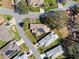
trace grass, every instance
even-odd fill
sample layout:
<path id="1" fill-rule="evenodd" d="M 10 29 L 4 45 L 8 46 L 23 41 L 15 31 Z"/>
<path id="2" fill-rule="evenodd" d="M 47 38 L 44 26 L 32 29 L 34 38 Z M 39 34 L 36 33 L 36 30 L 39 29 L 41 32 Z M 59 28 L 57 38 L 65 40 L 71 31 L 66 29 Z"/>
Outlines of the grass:
<path id="1" fill-rule="evenodd" d="M 67 58 L 63 55 L 61 55 L 56 58 L 57 59 L 63 59 Z"/>
<path id="2" fill-rule="evenodd" d="M 23 52 L 28 52 L 29 50 L 30 49 L 26 46 L 27 45 L 23 43 L 20 47 Z"/>
<path id="3" fill-rule="evenodd" d="M 3 16 L 5 20 L 9 21 L 13 18 L 12 17 L 11 15 L 1 14 L 0 15 L 1 16 Z"/>
<path id="4" fill-rule="evenodd" d="M 40 12 L 40 11 L 39 7 L 31 7 L 28 9 L 32 12 Z"/>
<path id="5" fill-rule="evenodd" d="M 0 40 L 0 48 L 6 44 L 6 41 L 4 41 Z"/>
<path id="6" fill-rule="evenodd" d="M 58 33 L 56 34 L 60 37 L 58 38 L 64 38 L 68 36 L 68 31 L 67 27 L 63 27 L 63 28 L 57 30 L 57 29 L 52 30 L 56 33 Z"/>
<path id="7" fill-rule="evenodd" d="M 32 55 L 27 58 L 29 59 L 35 59 L 34 55 Z"/>
<path id="8" fill-rule="evenodd" d="M 58 5 L 56 0 L 44 0 L 45 2 L 45 8 L 44 6 L 45 11 L 49 11 L 50 10 L 58 7 Z"/>
<path id="9" fill-rule="evenodd" d="M 0 59 L 3 59 L 3 57 L 0 53 Z"/>
<path id="10" fill-rule="evenodd" d="M 25 33 L 33 44 L 34 43 L 37 41 L 28 28 L 28 24 L 30 23 L 29 19 L 25 19 L 24 22 L 24 29 Z M 28 34 L 27 35 L 27 33 L 28 33 Z"/>
<path id="11" fill-rule="evenodd" d="M 46 47 L 42 46 L 44 47 L 39 47 L 38 50 L 40 53 L 41 54 L 43 54 L 45 50 L 46 50 L 58 44 L 60 42 L 57 40 L 55 41 L 48 46 Z"/>
<path id="12" fill-rule="evenodd" d="M 13 26 L 11 27 L 10 33 L 14 35 L 14 40 L 19 41 L 21 38 L 16 28 L 16 26 Z M 12 28 L 12 27 L 14 27 Z M 15 28 L 13 29 L 13 28 Z"/>

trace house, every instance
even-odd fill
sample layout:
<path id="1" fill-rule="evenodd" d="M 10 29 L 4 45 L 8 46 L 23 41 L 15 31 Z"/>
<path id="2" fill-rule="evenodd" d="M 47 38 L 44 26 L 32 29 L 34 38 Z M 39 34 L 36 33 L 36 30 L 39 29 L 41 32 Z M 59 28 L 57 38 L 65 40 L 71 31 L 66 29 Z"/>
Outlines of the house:
<path id="1" fill-rule="evenodd" d="M 8 59 L 9 57 L 9 59 L 18 53 L 20 50 L 19 45 L 18 47 L 15 41 L 12 41 L 10 42 L 5 46 L 1 49 L 0 48 L 0 53 L 4 55 L 2 56 L 7 56 Z"/>
<path id="2" fill-rule="evenodd" d="M 57 33 L 51 32 L 49 33 L 44 37 L 40 40 L 39 41 L 38 43 L 42 46 L 45 45 L 43 46 L 47 46 L 54 42 L 54 41 L 58 39 L 58 35 L 56 34 Z"/>
<path id="3" fill-rule="evenodd" d="M 50 50 L 45 53 L 47 56 L 48 57 L 52 57 L 52 59 L 54 59 L 63 54 L 64 51 L 63 50 L 61 45 L 59 45 L 54 48 Z"/>
<path id="4" fill-rule="evenodd" d="M 30 24 L 30 32 L 31 30 L 32 34 L 36 34 L 36 36 L 40 36 L 44 33 L 48 33 L 50 31 L 50 27 L 49 29 L 46 25 L 42 24 Z"/>
<path id="5" fill-rule="evenodd" d="M 44 0 L 26 0 L 29 2 L 27 3 L 31 5 L 29 6 L 33 6 L 33 7 L 42 5 L 44 2 Z"/>

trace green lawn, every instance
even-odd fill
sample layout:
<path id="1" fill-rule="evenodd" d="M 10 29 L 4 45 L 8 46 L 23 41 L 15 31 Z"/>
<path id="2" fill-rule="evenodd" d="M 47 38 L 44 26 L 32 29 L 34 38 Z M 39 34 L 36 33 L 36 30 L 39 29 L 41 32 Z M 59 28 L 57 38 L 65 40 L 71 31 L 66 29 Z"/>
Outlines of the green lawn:
<path id="1" fill-rule="evenodd" d="M 10 28 L 10 33 L 14 35 L 14 40 L 19 41 L 21 38 L 16 28 L 16 26 L 12 26 L 11 29 Z M 12 27 L 14 27 L 14 29 L 13 31 Z"/>
<path id="2" fill-rule="evenodd" d="M 3 16 L 5 20 L 9 21 L 13 18 L 12 17 L 11 15 L 1 14 L 0 15 L 1 16 Z"/>
<path id="3" fill-rule="evenodd" d="M 58 7 L 58 5 L 56 0 L 44 0 L 45 2 L 45 8 L 44 6 L 45 11 L 49 11 L 50 10 Z"/>
<path id="4" fill-rule="evenodd" d="M 8 42 L 0 40 L 0 48 L 6 44 Z"/>
<path id="5" fill-rule="evenodd" d="M 29 11 L 34 12 L 40 12 L 40 11 L 39 7 L 31 7 L 30 6 Z"/>
<path id="6" fill-rule="evenodd" d="M 35 59 L 34 55 L 32 55 L 27 58 L 29 59 Z"/>
<path id="7" fill-rule="evenodd" d="M 25 33 L 33 44 L 34 43 L 37 41 L 28 28 L 29 20 L 30 19 L 25 19 L 24 22 L 24 29 Z M 35 21 L 38 22 L 40 21 Z"/>
<path id="8" fill-rule="evenodd" d="M 44 47 L 39 47 L 38 50 L 40 53 L 41 54 L 43 54 L 45 50 L 46 50 L 58 44 L 60 42 L 57 40 L 55 41 L 48 46 L 46 47 L 42 46 Z"/>
<path id="9" fill-rule="evenodd" d="M 0 53 L 0 59 L 3 59 L 3 57 Z"/>
<path id="10" fill-rule="evenodd" d="M 27 45 L 23 43 L 20 47 L 23 52 L 28 52 L 29 50 L 30 49 L 26 46 Z"/>

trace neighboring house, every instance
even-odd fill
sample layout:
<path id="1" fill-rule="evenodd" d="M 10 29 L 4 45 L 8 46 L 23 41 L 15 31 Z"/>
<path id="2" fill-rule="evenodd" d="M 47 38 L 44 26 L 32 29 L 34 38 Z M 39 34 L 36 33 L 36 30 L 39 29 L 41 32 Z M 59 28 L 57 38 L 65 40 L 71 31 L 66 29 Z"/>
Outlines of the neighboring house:
<path id="1" fill-rule="evenodd" d="M 52 59 L 54 59 L 63 54 L 64 52 L 61 45 L 59 45 L 54 48 L 46 52 L 46 56 L 48 57 L 52 57 Z"/>
<path id="2" fill-rule="evenodd" d="M 52 32 L 48 34 L 39 41 L 38 43 L 42 46 L 45 45 L 43 46 L 47 46 L 54 42 L 54 41 L 58 39 L 58 35 L 53 32 Z"/>
<path id="3" fill-rule="evenodd" d="M 25 54 L 24 54 L 20 56 L 16 56 L 15 58 L 12 59 L 28 59 L 27 55 Z"/>
<path id="4" fill-rule="evenodd" d="M 32 33 L 33 34 L 37 35 L 35 36 L 40 36 L 44 33 L 48 33 L 50 31 L 50 27 L 49 29 L 46 25 L 42 24 L 30 24 L 30 30 Z"/>
<path id="5" fill-rule="evenodd" d="M 33 7 L 42 5 L 44 2 L 44 0 L 26 0 L 29 2 L 27 3 L 31 5 L 29 6 L 33 6 Z"/>
<path id="6" fill-rule="evenodd" d="M 1 49 L 0 50 L 0 51 L 3 55 L 8 57 L 9 58 L 10 58 L 15 55 L 16 55 L 16 52 L 17 54 L 20 50 L 20 49 L 15 42 L 16 41 L 13 41 L 9 43 Z"/>

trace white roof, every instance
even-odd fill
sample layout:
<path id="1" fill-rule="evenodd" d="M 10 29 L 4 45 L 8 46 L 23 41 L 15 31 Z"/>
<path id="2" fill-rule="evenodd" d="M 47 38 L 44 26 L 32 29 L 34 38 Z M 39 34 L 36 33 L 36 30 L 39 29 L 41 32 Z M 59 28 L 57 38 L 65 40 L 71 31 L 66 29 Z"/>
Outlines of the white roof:
<path id="1" fill-rule="evenodd" d="M 62 46 L 60 45 L 58 46 L 47 52 L 46 51 L 46 55 L 49 57 L 52 56 L 52 59 L 54 59 L 62 54 L 63 54 L 64 51 L 62 50 Z"/>
<path id="2" fill-rule="evenodd" d="M 58 35 L 53 32 L 50 33 L 42 39 L 39 41 L 39 44 L 43 45 L 46 44 L 48 45 L 55 41 L 56 40 L 58 39 Z M 49 44 L 48 44 L 48 43 L 49 43 Z"/>

